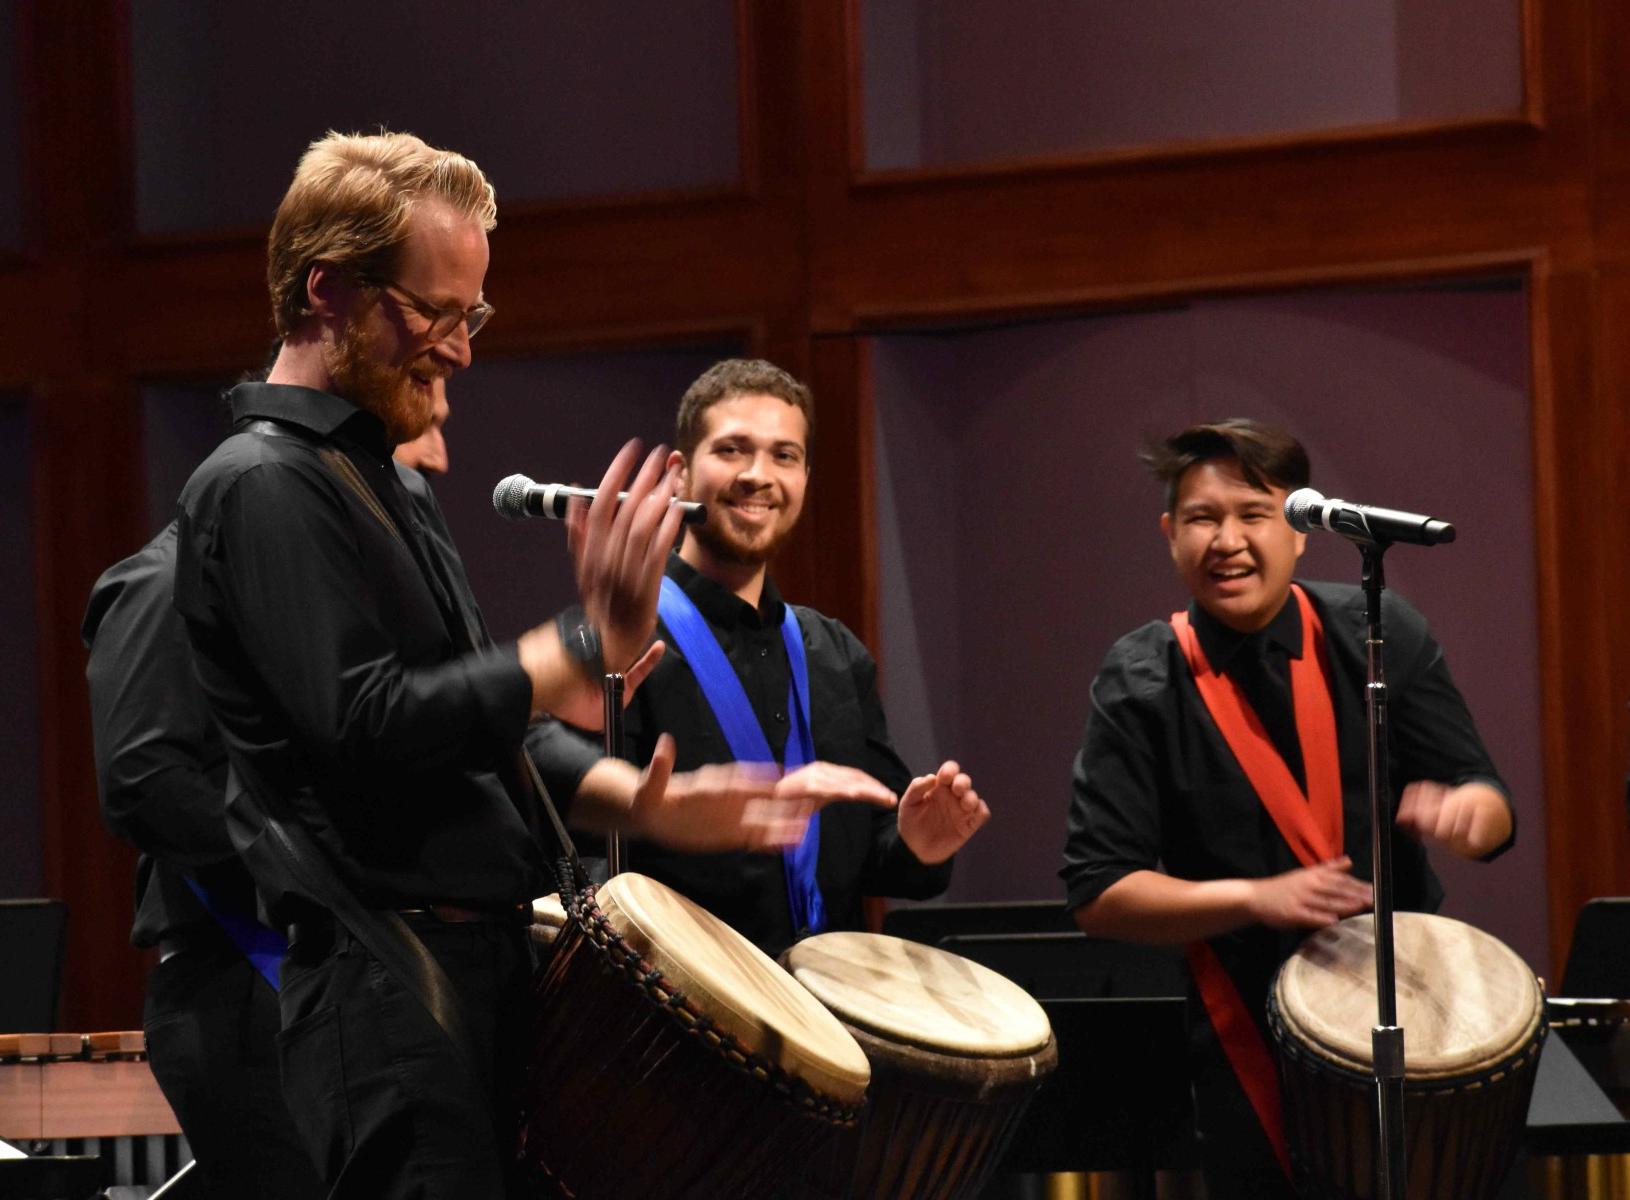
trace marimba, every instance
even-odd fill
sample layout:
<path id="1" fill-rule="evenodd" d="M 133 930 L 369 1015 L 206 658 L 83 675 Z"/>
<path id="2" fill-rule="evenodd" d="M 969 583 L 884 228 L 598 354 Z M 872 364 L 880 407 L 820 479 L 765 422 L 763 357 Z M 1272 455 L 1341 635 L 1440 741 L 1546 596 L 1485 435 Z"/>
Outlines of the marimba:
<path id="1" fill-rule="evenodd" d="M 180 1128 L 146 1061 L 144 1035 L 139 1031 L 82 1034 L 0 1034 L 0 1137 L 35 1154 L 97 1156 L 109 1163 L 112 1184 L 160 1186 L 192 1158 Z"/>

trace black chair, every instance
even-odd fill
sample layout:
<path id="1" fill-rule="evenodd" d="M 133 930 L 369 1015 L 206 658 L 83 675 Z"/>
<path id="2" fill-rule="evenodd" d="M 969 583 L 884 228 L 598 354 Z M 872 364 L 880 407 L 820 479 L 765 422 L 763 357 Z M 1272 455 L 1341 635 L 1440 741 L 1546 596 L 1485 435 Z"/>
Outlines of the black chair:
<path id="1" fill-rule="evenodd" d="M 49 899 L 0 900 L 0 964 L 4 964 L 4 982 L 0 984 L 0 1032 L 55 1032 L 65 942 L 67 907 L 63 901 Z"/>

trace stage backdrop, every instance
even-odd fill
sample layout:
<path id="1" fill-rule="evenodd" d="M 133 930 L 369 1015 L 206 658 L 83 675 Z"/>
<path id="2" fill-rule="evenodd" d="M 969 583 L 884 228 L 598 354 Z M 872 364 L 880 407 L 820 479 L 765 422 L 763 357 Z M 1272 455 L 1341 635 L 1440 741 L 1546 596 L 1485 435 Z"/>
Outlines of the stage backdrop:
<path id="1" fill-rule="evenodd" d="M 955 755 L 972 771 L 995 817 L 960 859 L 950 896 L 961 901 L 1060 896 L 1059 867 L 1070 766 L 1085 724 L 1089 683 L 1116 637 L 1184 603 L 1157 523 L 1163 495 L 1135 460 L 1142 437 L 1218 416 L 1248 415 L 1289 426 L 1306 442 L 1314 464 L 1313 484 L 1326 494 L 1443 516 L 1456 522 L 1460 539 L 1445 548 L 1394 548 L 1387 561 L 1388 582 L 1427 614 L 1495 760 L 1514 792 L 1519 819 L 1519 844 L 1491 867 L 1437 857 L 1449 898 L 1444 910 L 1500 935 L 1543 971 L 1547 953 L 1525 295 L 1498 284 L 1484 289 L 1312 293 L 1197 303 L 1165 311 L 875 340 L 883 659 L 889 713 L 897 740 L 915 765 Z M 1359 555 L 1341 538 L 1310 534 L 1302 576 L 1357 582 Z"/>

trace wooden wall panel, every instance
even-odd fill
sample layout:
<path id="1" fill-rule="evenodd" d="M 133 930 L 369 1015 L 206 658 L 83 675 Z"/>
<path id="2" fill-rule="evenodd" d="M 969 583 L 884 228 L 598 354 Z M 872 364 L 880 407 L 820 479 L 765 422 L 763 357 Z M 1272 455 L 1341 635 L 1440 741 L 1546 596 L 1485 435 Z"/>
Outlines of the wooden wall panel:
<path id="1" fill-rule="evenodd" d="M 740 1 L 743 186 L 713 193 L 503 210 L 489 284 L 500 313 L 478 350 L 503 355 L 671 342 L 732 333 L 814 383 L 821 411 L 809 515 L 779 569 L 788 594 L 822 605 L 871 639 L 876 623 L 867 330 L 1142 305 L 1176 298 L 1333 283 L 1526 271 L 1534 301 L 1535 459 L 1538 494 L 1553 927 L 1563 940 L 1581 896 L 1626 888 L 1630 855 L 1619 796 L 1627 753 L 1630 637 L 1620 616 L 1630 598 L 1622 544 L 1600 515 L 1624 510 L 1630 310 L 1630 87 L 1619 68 L 1630 49 L 1630 10 L 1606 0 L 1529 0 L 1525 117 L 1509 121 L 1193 147 L 998 170 L 865 178 L 859 172 L 853 21 L 857 4 Z M 93 999 L 76 974 L 72 1010 L 104 1024 L 135 1017 L 134 964 L 111 893 L 128 885 L 128 861 L 95 831 L 76 626 L 84 590 L 99 569 L 135 545 L 137 504 L 103 505 L 90 498 L 140 487 L 135 380 L 219 377 L 259 360 L 269 337 L 260 235 L 132 242 L 125 0 L 25 0 L 19 41 L 31 103 L 23 118 L 35 243 L 23 260 L 0 263 L 0 312 L 44 315 L 0 330 L 0 385 L 29 388 L 39 435 L 41 646 L 52 877 L 102 940 L 73 951 L 107 986 Z"/>

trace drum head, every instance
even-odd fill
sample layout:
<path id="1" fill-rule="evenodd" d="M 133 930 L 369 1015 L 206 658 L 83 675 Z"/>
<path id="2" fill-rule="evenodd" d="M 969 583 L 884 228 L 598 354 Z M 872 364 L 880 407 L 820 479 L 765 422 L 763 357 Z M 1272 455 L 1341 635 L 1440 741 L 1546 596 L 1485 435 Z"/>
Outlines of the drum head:
<path id="1" fill-rule="evenodd" d="M 891 1040 L 964 1057 L 1005 1057 L 1036 1052 L 1050 1040 L 1051 1028 L 1044 1011 L 1027 992 L 1000 974 L 953 953 L 886 935 L 839 932 L 816 935 L 794 945 L 782 958 L 794 977 L 847 1023 Z"/>
<path id="2" fill-rule="evenodd" d="M 627 944 L 684 993 L 724 1031 L 825 1096 L 850 1104 L 862 1102 L 872 1072 L 864 1053 L 842 1025 L 770 958 L 732 928 L 676 891 L 644 875 L 621 872 L 598 889 L 596 899 L 608 922 Z"/>
<path id="3" fill-rule="evenodd" d="M 1461 1076 L 1501 1061 L 1527 1042 L 1536 1029 L 1542 1012 L 1542 996 L 1536 977 L 1519 956 L 1495 938 L 1460 921 L 1431 914 L 1401 912 L 1394 915 L 1395 970 L 1398 1019 L 1405 1031 L 1406 1079 Z M 1368 1071 L 1372 1065 L 1371 1030 L 1376 1020 L 1373 915 L 1351 917 L 1310 936 L 1280 970 L 1273 993 L 1286 1030 L 1320 1055 L 1352 1069 Z"/>

